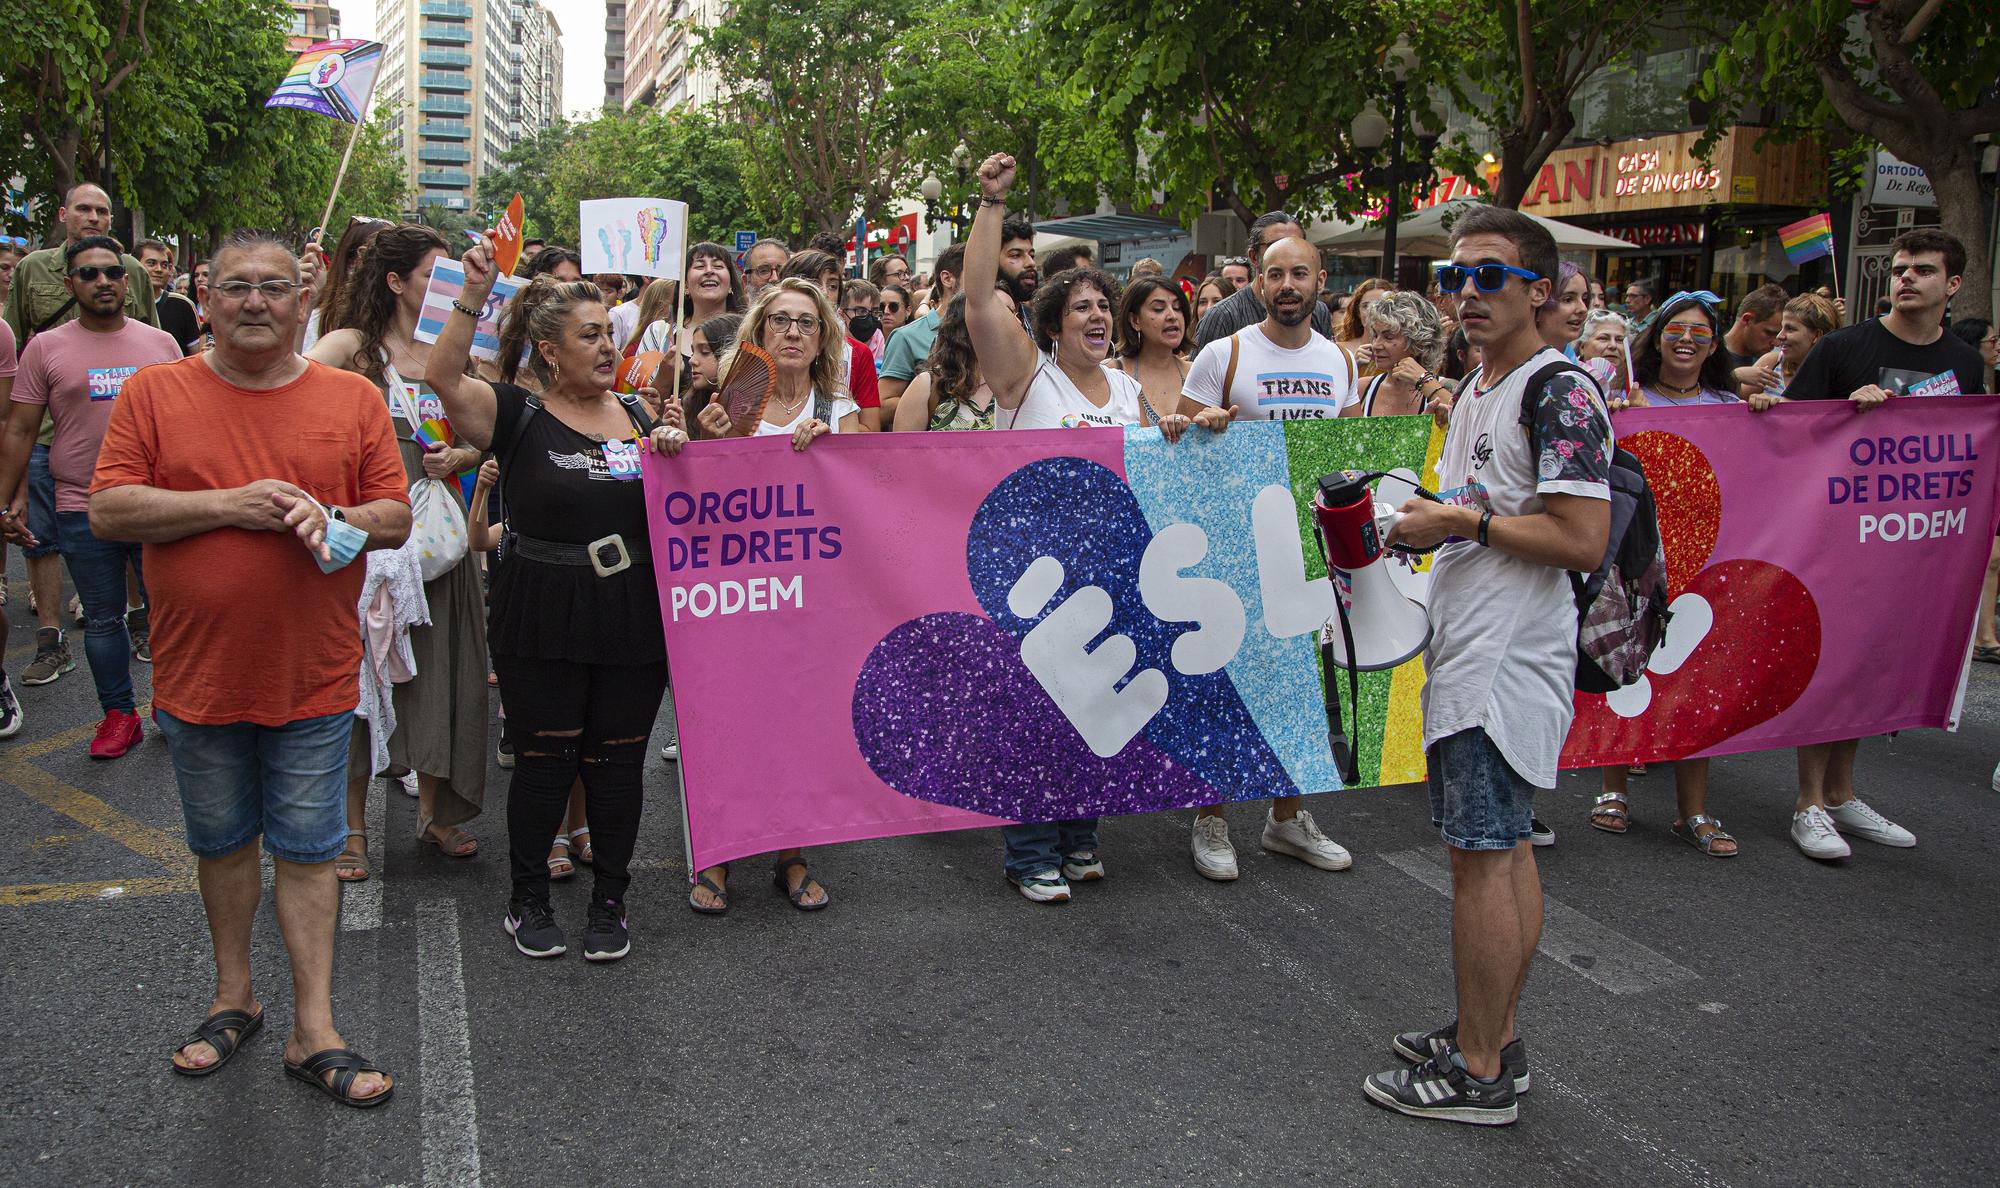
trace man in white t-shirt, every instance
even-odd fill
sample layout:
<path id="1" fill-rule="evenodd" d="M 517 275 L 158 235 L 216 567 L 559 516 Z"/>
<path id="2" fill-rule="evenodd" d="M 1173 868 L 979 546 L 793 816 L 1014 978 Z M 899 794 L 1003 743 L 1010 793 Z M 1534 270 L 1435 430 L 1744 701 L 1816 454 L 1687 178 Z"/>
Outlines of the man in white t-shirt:
<path id="1" fill-rule="evenodd" d="M 1278 240 L 1264 251 L 1254 282 L 1267 312 L 1262 321 L 1203 347 L 1185 377 L 1179 413 L 1191 417 L 1208 408 L 1222 408 L 1249 420 L 1333 418 L 1358 399 L 1355 361 L 1342 347 L 1314 331 L 1310 320 L 1326 276 L 1317 249 L 1300 236 Z M 1320 831 L 1298 796 L 1271 800 L 1261 838 L 1261 847 L 1326 870 L 1343 870 L 1353 865 L 1350 853 Z M 1238 877 L 1238 865 L 1221 804 L 1200 809 L 1193 824 L 1191 848 L 1196 871 L 1211 879 L 1225 882 Z"/>
<path id="2" fill-rule="evenodd" d="M 1533 791 L 1556 785 L 1557 760 L 1573 714 L 1577 621 L 1570 572 L 1593 572 L 1603 559 L 1609 533 L 1610 425 L 1590 379 L 1542 344 L 1534 312 L 1547 299 L 1559 266 L 1555 242 L 1540 224 L 1514 210 L 1481 206 L 1455 223 L 1452 263 L 1438 269 L 1439 284 L 1485 364 L 1460 387 L 1439 464 L 1442 502 L 1409 501 L 1387 543 L 1438 549 L 1432 564 L 1423 713 L 1432 816 L 1448 849 L 1453 877 L 1453 948 L 1458 1018 L 1444 1027 L 1396 1035 L 1391 1048 L 1416 1066 L 1367 1077 L 1363 1093 L 1377 1104 L 1409 1115 L 1488 1125 L 1511 1124 L 1530 1075 L 1514 1017 L 1541 931 L 1542 893 L 1530 840 Z"/>

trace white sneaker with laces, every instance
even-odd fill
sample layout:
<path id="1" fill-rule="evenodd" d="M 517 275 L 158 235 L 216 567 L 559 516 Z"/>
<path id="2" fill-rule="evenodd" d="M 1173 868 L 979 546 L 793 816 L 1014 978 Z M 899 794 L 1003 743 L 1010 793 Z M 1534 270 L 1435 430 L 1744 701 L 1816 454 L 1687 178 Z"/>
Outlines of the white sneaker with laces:
<path id="1" fill-rule="evenodd" d="M 1794 815 L 1791 831 L 1792 839 L 1807 856 L 1823 860 L 1842 859 L 1850 856 L 1851 848 L 1841 839 L 1832 819 L 1824 809 L 1816 805 Z"/>
<path id="2" fill-rule="evenodd" d="M 1891 847 L 1912 848 L 1918 843 L 1910 831 L 1888 820 L 1857 798 L 1840 805 L 1827 807 L 1827 814 L 1840 832 Z"/>
<path id="3" fill-rule="evenodd" d="M 408 796 L 414 798 L 419 796 L 420 792 L 417 772 L 411 769 L 398 779 L 398 783 L 403 793 Z"/>
<path id="4" fill-rule="evenodd" d="M 1268 851 L 1296 858 L 1320 869 L 1331 871 L 1345 870 L 1352 866 L 1353 860 L 1349 852 L 1326 836 L 1315 824 L 1309 812 L 1300 809 L 1290 820 L 1279 820 L 1269 814 L 1268 809 L 1261 840 L 1262 848 Z"/>
<path id="5" fill-rule="evenodd" d="M 1239 877 L 1236 855 L 1228 834 L 1226 818 L 1219 816 L 1196 816 L 1192 832 L 1192 852 L 1195 869 L 1204 877 L 1217 881 L 1232 881 Z"/>
<path id="6" fill-rule="evenodd" d="M 1994 791 L 2000 792 L 2000 765 L 1996 765 L 1991 782 L 1991 786 Z"/>

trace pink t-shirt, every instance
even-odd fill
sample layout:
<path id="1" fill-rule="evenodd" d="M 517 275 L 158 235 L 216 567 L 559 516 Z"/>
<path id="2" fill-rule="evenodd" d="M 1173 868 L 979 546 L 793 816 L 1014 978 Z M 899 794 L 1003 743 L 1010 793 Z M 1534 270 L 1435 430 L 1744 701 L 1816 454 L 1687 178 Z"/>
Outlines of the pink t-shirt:
<path id="1" fill-rule="evenodd" d="M 179 361 L 183 356 L 172 335 L 128 317 L 118 330 L 106 333 L 91 332 L 78 319 L 34 336 L 19 361 L 19 372 L 11 396 L 12 403 L 47 406 L 54 428 L 49 455 L 58 512 L 89 512 L 89 491 L 102 441 L 118 393 L 130 375 L 151 364 Z"/>
<path id="2" fill-rule="evenodd" d="M 4 320 L 0 320 L 0 379 L 9 379 L 17 374 L 17 361 L 16 344 L 12 329 Z"/>

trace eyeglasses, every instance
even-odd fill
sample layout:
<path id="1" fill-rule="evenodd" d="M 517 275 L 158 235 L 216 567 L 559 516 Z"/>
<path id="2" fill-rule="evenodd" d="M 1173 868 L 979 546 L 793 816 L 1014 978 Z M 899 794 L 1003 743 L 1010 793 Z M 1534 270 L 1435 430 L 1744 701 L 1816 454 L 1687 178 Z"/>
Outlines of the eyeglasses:
<path id="1" fill-rule="evenodd" d="M 1467 276 L 1470 276 L 1477 291 L 1484 293 L 1493 293 L 1503 288 L 1509 276 L 1520 277 L 1526 284 L 1543 278 L 1539 274 L 1521 268 L 1494 263 L 1471 266 L 1440 265 L 1435 269 L 1437 282 L 1442 295 L 1455 296 L 1461 293 Z"/>
<path id="2" fill-rule="evenodd" d="M 768 263 L 749 270 L 752 276 L 766 279 L 775 278 L 782 270 L 782 264 L 776 263 Z"/>
<path id="3" fill-rule="evenodd" d="M 110 266 L 82 266 L 74 268 L 70 275 L 79 280 L 86 282 L 95 282 L 100 276 L 113 281 L 123 280 L 128 276 L 127 269 L 122 265 L 112 265 Z"/>
<path id="4" fill-rule="evenodd" d="M 1663 343 L 1670 342 L 1686 341 L 1697 347 L 1709 345 L 1714 341 L 1714 333 L 1709 326 L 1686 323 L 1670 323 L 1661 328 L 1660 338 Z"/>
<path id="5" fill-rule="evenodd" d="M 244 281 L 232 280 L 209 284 L 209 292 L 232 301 L 246 301 L 253 291 L 260 293 L 268 301 L 284 300 L 303 287 L 299 282 L 276 280 L 255 283 Z"/>
<path id="6" fill-rule="evenodd" d="M 821 325 L 820 319 L 813 315 L 794 316 L 782 313 L 770 314 L 766 319 L 766 324 L 782 335 L 796 328 L 801 335 L 808 337 L 815 335 L 820 329 Z"/>

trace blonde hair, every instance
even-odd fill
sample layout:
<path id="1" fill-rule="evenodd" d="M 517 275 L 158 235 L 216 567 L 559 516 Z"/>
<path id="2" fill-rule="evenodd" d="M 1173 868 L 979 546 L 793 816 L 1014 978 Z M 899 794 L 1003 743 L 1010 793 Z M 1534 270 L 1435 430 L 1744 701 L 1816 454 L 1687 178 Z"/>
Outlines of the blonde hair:
<path id="1" fill-rule="evenodd" d="M 809 365 L 810 382 L 816 392 L 830 399 L 848 390 L 842 363 L 846 337 L 836 311 L 823 289 L 815 281 L 794 277 L 789 277 L 766 286 L 748 311 L 727 354 L 718 364 L 718 377 L 730 376 L 741 347 L 746 344 L 765 349 L 761 339 L 772 303 L 783 294 L 795 294 L 811 300 L 820 323 L 819 349 Z"/>
<path id="2" fill-rule="evenodd" d="M 1409 354 L 1429 370 L 1435 370 L 1443 361 L 1445 338 L 1437 309 L 1426 297 L 1412 291 L 1398 290 L 1367 300 L 1362 309 L 1362 321 L 1366 327 L 1381 326 L 1398 329 L 1402 332 Z"/>
<path id="3" fill-rule="evenodd" d="M 1802 325 L 1817 335 L 1824 335 L 1840 328 L 1840 315 L 1833 301 L 1816 293 L 1807 293 L 1790 299 L 1782 308 L 1782 313 L 1790 315 Z"/>
<path id="4" fill-rule="evenodd" d="M 525 351 L 529 371 L 545 389 L 556 381 L 556 370 L 533 343 L 562 340 L 574 309 L 585 304 L 604 304 L 603 292 L 589 281 L 561 282 L 546 274 L 537 275 L 510 303 L 501 322 L 498 361 L 502 380 L 514 383 Z"/>

